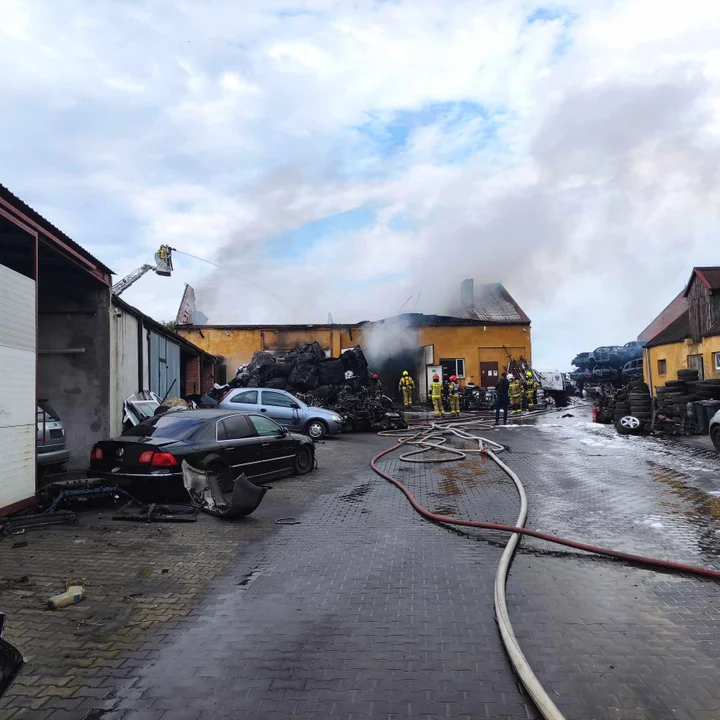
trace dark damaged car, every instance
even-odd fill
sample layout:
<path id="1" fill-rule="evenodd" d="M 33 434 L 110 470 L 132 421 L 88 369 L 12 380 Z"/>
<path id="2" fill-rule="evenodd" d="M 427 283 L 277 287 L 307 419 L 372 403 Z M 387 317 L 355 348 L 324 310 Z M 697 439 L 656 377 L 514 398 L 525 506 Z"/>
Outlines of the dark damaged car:
<path id="1" fill-rule="evenodd" d="M 271 419 L 259 414 L 211 409 L 177 411 L 150 418 L 129 429 L 119 437 L 97 443 L 92 449 L 88 476 L 101 478 L 127 491 L 136 498 L 151 501 L 187 501 L 189 489 L 192 498 L 199 475 L 208 478 L 208 484 L 219 483 L 223 492 L 233 494 L 231 484 L 240 474 L 256 485 L 290 474 L 305 475 L 315 467 L 315 445 L 307 436 L 291 433 Z"/>

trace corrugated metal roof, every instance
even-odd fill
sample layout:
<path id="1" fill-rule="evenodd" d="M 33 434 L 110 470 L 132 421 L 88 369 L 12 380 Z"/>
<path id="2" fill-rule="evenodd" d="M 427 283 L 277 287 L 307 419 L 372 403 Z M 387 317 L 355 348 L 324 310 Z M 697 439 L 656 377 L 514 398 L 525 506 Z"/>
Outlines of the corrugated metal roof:
<path id="1" fill-rule="evenodd" d="M 645 347 L 648 348 L 680 342 L 691 336 L 689 309 L 682 314 L 648 342 Z"/>
<path id="2" fill-rule="evenodd" d="M 0 183 L 0 197 L 15 208 L 19 212 L 26 216 L 49 235 L 45 236 L 52 244 L 53 238 L 48 236 L 56 236 L 58 238 L 76 253 L 84 257 L 99 269 L 111 275 L 113 271 L 79 244 L 73 240 L 53 224 L 15 195 L 6 187 Z"/>
<path id="3" fill-rule="evenodd" d="M 520 324 L 531 323 L 529 318 L 501 283 L 479 285 L 475 287 L 474 307 L 462 310 L 458 313 L 460 317 L 486 323 L 501 324 Z"/>

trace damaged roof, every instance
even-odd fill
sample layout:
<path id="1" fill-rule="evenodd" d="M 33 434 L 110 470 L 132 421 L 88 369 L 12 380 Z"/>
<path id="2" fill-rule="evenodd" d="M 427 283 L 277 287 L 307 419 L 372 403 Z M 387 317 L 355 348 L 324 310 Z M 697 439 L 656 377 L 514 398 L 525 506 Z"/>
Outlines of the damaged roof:
<path id="1" fill-rule="evenodd" d="M 462 310 L 456 314 L 460 317 L 488 324 L 530 324 L 530 319 L 501 283 L 477 285 L 474 292 L 475 298 L 473 306 Z"/>
<path id="2" fill-rule="evenodd" d="M 645 346 L 647 348 L 655 347 L 668 344 L 672 344 L 682 342 L 687 338 L 691 337 L 690 320 L 690 314 L 688 309 L 675 320 L 649 341 Z"/>

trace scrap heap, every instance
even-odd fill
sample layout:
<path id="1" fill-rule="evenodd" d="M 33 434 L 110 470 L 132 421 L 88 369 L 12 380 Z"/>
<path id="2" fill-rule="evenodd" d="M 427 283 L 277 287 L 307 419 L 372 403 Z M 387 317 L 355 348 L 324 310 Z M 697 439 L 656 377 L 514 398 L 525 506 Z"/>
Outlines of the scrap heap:
<path id="1" fill-rule="evenodd" d="M 258 387 L 285 390 L 295 395 L 307 404 L 334 410 L 345 419 L 345 430 L 356 431 L 396 429 L 406 427 L 401 414 L 390 399 L 372 381 L 368 373 L 368 363 L 360 346 L 343 352 L 339 358 L 327 357 L 321 345 L 317 341 L 276 355 L 261 351 L 255 352 L 250 363 L 238 369 L 235 378 L 229 383 L 229 387 Z"/>

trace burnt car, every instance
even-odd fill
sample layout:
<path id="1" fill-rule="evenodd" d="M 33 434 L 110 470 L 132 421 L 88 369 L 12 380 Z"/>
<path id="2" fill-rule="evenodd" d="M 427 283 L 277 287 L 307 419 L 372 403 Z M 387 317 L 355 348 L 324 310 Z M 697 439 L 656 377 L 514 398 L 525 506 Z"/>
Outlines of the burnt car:
<path id="1" fill-rule="evenodd" d="M 622 371 L 622 377 L 624 382 L 628 382 L 632 380 L 643 380 L 643 358 L 638 358 L 630 361 L 623 366 Z"/>
<path id="2" fill-rule="evenodd" d="M 270 418 L 260 414 L 225 410 L 208 409 L 179 411 L 152 417 L 131 428 L 118 437 L 95 444 L 91 453 L 88 477 L 100 478 L 127 491 L 136 498 L 157 501 L 187 501 L 189 494 L 183 479 L 184 470 L 211 474 L 218 477 L 233 477 L 242 473 L 255 485 L 291 474 L 305 475 L 315 467 L 315 445 L 307 436 L 291 433 Z"/>
<path id="3" fill-rule="evenodd" d="M 624 362 L 622 354 L 622 348 L 618 346 L 602 346 L 595 349 L 592 354 L 595 363 L 600 364 L 608 364 L 614 368 L 620 368 Z"/>
<path id="4" fill-rule="evenodd" d="M 593 368 L 592 373 L 592 380 L 595 381 L 608 382 L 616 379 L 619 374 L 618 370 L 610 365 L 610 363 L 604 362 L 605 363 L 600 363 Z"/>

